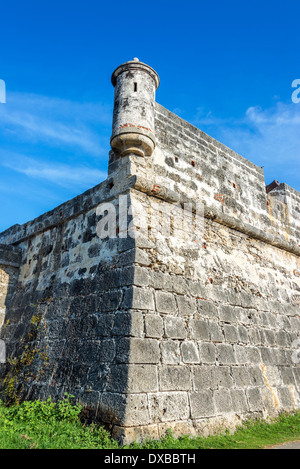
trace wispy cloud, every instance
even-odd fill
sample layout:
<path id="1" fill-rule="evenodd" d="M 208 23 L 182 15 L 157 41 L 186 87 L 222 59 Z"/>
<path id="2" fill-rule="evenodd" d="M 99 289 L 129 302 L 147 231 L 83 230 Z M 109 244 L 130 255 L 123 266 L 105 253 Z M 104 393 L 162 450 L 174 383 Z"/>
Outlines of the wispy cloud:
<path id="1" fill-rule="evenodd" d="M 0 194 L 1 210 L 0 231 L 15 223 L 22 223 L 37 216 L 103 181 L 107 176 L 106 172 L 112 116 L 111 106 L 95 102 L 77 102 L 34 94 L 8 92 L 6 104 L 0 105 Z"/>
<path id="2" fill-rule="evenodd" d="M 0 107 L 0 117 L 1 133 L 6 137 L 12 137 L 14 134 L 18 140 L 36 143 L 43 143 L 57 147 L 66 146 L 80 149 L 92 155 L 102 155 L 105 147 L 100 135 L 99 128 L 109 127 L 111 122 L 111 111 L 108 106 L 103 105 L 100 103 L 81 103 L 55 98 L 32 94 L 10 93 L 7 98 L 7 104 Z"/>
<path id="3" fill-rule="evenodd" d="M 32 179 L 43 181 L 47 181 L 66 188 L 76 186 L 78 189 L 82 187 L 88 187 L 99 183 L 106 178 L 107 174 L 106 172 L 102 171 L 82 165 L 78 166 L 73 166 L 57 163 L 52 163 L 41 161 L 18 154 L 14 153 L 4 154 L 0 153 L 1 159 L 1 166 L 8 168 L 19 173 L 23 174 Z"/>
<path id="4" fill-rule="evenodd" d="M 201 109 L 194 120 L 195 125 L 196 125 L 245 157 L 258 165 L 265 167 L 266 177 L 270 176 L 292 185 L 298 184 L 297 189 L 300 190 L 300 186 L 298 174 L 300 173 L 300 104 L 278 102 L 274 107 L 266 109 L 256 106 L 250 107 L 240 119 L 221 119 L 214 116 L 210 113 L 204 115 Z"/>

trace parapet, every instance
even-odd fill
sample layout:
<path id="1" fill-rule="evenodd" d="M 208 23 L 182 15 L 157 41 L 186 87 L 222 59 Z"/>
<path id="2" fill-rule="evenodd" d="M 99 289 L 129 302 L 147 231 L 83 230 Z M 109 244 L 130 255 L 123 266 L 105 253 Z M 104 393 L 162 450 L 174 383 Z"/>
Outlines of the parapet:
<path id="1" fill-rule="evenodd" d="M 238 219 L 239 223 L 280 238 L 299 247 L 300 226 L 299 228 L 300 193 L 285 184 L 281 184 L 267 194 L 264 170 L 179 117 L 156 102 L 155 127 L 157 146 L 153 155 L 153 173 L 157 186 L 164 186 L 191 200 L 202 202 L 228 218 Z M 277 204 L 275 209 L 275 200 Z"/>
<path id="2" fill-rule="evenodd" d="M 0 244 L 0 266 L 6 266 L 19 268 L 21 263 L 21 258 L 22 252 L 20 248 L 13 246 Z"/>
<path id="3" fill-rule="evenodd" d="M 147 192 L 149 186 L 157 188 L 150 194 L 164 198 L 163 194 L 173 194 L 167 201 L 173 203 L 180 201 L 201 202 L 217 220 L 227 220 L 229 225 L 242 229 L 251 236 L 257 233 L 263 233 L 265 238 L 275 241 L 275 245 L 290 246 L 293 252 L 298 252 L 300 229 L 299 215 L 300 211 L 300 193 L 286 185 L 277 183 L 266 187 L 264 170 L 165 108 L 155 101 L 155 93 L 160 83 L 158 75 L 153 68 L 135 59 L 118 66 L 112 75 L 112 83 L 115 88 L 109 171 L 109 178 L 101 184 L 52 211 L 22 226 L 16 225 L 0 235 L 0 242 L 7 244 L 18 243 L 40 231 L 49 229 L 101 202 L 122 192 L 127 188 L 141 186 L 141 178 L 147 181 Z M 140 182 L 134 184 L 133 177 L 137 177 Z"/>
<path id="4" fill-rule="evenodd" d="M 13 365 L 22 361 L 24 350 L 37 351 L 26 371 L 26 383 L 20 383 L 21 397 L 33 399 L 62 398 L 64 391 L 73 394 L 85 408 L 86 416 L 107 425 L 122 442 L 161 436 L 168 427 L 180 434 L 201 433 L 227 425 L 232 429 L 244 419 L 273 416 L 299 408 L 299 365 L 296 347 L 299 339 L 300 269 L 299 225 L 300 194 L 285 184 L 276 183 L 266 186 L 263 170 L 155 102 L 158 77 L 151 67 L 134 60 L 116 68 L 112 80 L 116 90 L 108 179 L 73 199 L 21 226 L 16 225 L 0 234 L 0 324 L 0 339 L 6 342 L 9 361 L 0 368 L 0 376 L 15 376 Z M 114 231 L 99 235 L 98 223 L 108 223 L 106 213 L 113 214 Z M 199 202 L 203 207 L 201 224 L 195 225 L 194 209 Z M 190 206 L 187 223 L 182 210 L 187 202 Z M 169 230 L 159 229 L 162 218 Z M 134 228 L 136 236 L 129 236 L 129 226 Z M 0 383 L 1 399 L 6 390 Z"/>
<path id="5" fill-rule="evenodd" d="M 18 280 L 19 273 L 19 269 L 21 264 L 21 260 L 22 252 L 20 248 L 13 246 L 9 246 L 0 244 L 0 329 L 5 320 L 5 315 L 6 311 L 15 292 L 16 285 Z"/>

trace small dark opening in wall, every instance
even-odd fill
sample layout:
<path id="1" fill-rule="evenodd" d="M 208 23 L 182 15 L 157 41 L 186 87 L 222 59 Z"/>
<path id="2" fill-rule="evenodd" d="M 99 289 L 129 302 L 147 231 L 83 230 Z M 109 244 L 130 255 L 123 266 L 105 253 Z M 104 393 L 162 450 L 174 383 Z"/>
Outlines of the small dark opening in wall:
<path id="1" fill-rule="evenodd" d="M 113 181 L 109 183 L 108 184 L 108 188 L 111 190 L 114 186 L 114 182 Z"/>
<path id="2" fill-rule="evenodd" d="M 175 163 L 178 163 L 178 157 L 175 157 Z"/>
<path id="3" fill-rule="evenodd" d="M 194 168 L 196 166 L 196 162 L 193 160 L 192 159 L 191 164 Z"/>
<path id="4" fill-rule="evenodd" d="M 137 84 L 135 81 L 134 86 L 134 92 L 137 92 Z"/>

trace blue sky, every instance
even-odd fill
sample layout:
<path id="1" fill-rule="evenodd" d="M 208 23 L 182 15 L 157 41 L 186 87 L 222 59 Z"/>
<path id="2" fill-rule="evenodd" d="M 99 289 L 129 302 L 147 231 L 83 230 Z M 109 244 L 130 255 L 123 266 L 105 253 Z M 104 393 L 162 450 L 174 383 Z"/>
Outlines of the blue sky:
<path id="1" fill-rule="evenodd" d="M 102 181 L 106 176 L 112 115 L 113 89 L 110 81 L 111 73 L 119 64 L 136 57 L 152 66 L 159 74 L 161 82 L 157 95 L 158 102 L 263 168 L 267 184 L 276 179 L 300 190 L 300 105 L 292 102 L 292 82 L 300 77 L 300 37 L 299 30 L 300 2 L 234 1 L 183 1 L 121 2 L 46 0 L 11 0 L 1 4 L 1 43 L 0 78 L 6 82 L 6 104 L 0 104 L 0 232 L 15 223 L 25 223 Z"/>

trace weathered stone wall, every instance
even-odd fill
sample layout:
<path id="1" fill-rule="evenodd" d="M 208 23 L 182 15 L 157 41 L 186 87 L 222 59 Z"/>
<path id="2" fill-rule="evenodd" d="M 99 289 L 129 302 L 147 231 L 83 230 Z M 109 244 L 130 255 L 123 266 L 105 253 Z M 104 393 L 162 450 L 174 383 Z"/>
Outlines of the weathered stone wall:
<path id="1" fill-rule="evenodd" d="M 5 314 L 8 307 L 15 291 L 18 279 L 21 254 L 19 249 L 4 245 L 0 245 L 0 328 L 3 324 L 5 319 Z"/>
<path id="2" fill-rule="evenodd" d="M 299 246 L 300 220 L 300 194 L 292 188 L 283 183 L 271 191 L 268 196 L 268 209 L 270 220 L 272 225 L 277 231 L 277 233 L 284 237 L 289 241 L 294 240 Z"/>
<path id="3" fill-rule="evenodd" d="M 153 158 L 154 171 L 156 175 L 157 184 L 164 185 L 194 200 L 201 200 L 227 215 L 233 217 L 237 217 L 242 221 L 255 227 L 285 237 L 290 241 L 299 243 L 300 224 L 299 226 L 300 196 L 298 192 L 284 184 L 269 194 L 269 199 L 275 197 L 282 202 L 280 211 L 275 211 L 271 217 L 268 205 L 268 197 L 266 193 L 263 169 L 255 165 L 230 149 L 156 103 L 156 138 L 158 142 L 158 147 Z M 282 203 L 288 206 L 288 216 L 284 211 Z"/>
<path id="4" fill-rule="evenodd" d="M 153 148 L 142 157 L 141 146 L 140 120 L 134 120 L 137 136 L 126 140 L 126 149 L 110 151 L 108 180 L 50 212 L 22 226 L 16 225 L 0 235 L 0 303 L 1 339 L 5 341 L 9 358 L 21 358 L 25 348 L 33 353 L 30 368 L 21 373 L 23 398 L 61 398 L 66 391 L 74 394 L 98 420 L 112 426 L 114 435 L 124 442 L 135 438 L 158 437 L 169 427 L 180 433 L 210 432 L 221 424 L 233 427 L 246 417 L 276 415 L 279 411 L 299 408 L 300 376 L 296 342 L 300 334 L 300 255 L 299 230 L 300 194 L 283 183 L 266 194 L 263 170 L 162 107 L 156 103 Z M 153 115 L 154 84 L 140 88 L 146 68 L 135 64 L 138 70 L 122 76 L 122 90 L 133 90 L 135 112 L 139 107 L 139 96 L 134 84 L 142 91 L 140 99 L 143 105 L 150 99 Z M 116 213 L 115 234 L 103 239 L 99 237 L 99 223 L 111 210 Z M 11 365 L 0 365 L 0 379 L 11 373 Z M 122 108 L 130 124 L 130 108 L 124 98 Z M 119 123 L 114 130 L 123 142 Z M 128 232 L 128 225 L 136 233 L 135 239 Z M 114 107 L 119 105 L 117 87 Z M 121 116 L 115 108 L 115 122 Z M 186 203 L 190 212 L 181 212 Z"/>
<path id="5" fill-rule="evenodd" d="M 142 362 L 148 369 L 149 381 L 136 380 L 137 387 L 131 397 L 138 407 L 138 426 L 132 423 L 135 412 L 131 412 L 128 427 L 119 432 L 129 439 L 145 435 L 160 436 L 169 426 L 179 433 L 210 432 L 221 424 L 233 428 L 241 419 L 248 418 L 272 416 L 279 412 L 299 408 L 300 402 L 300 368 L 293 358 L 296 346 L 294 341 L 299 339 L 300 331 L 299 309 L 300 269 L 299 257 L 245 235 L 213 221 L 206 219 L 204 231 L 195 247 L 188 242 L 178 223 L 174 225 L 168 238 L 149 231 L 148 244 L 142 249 L 148 257 L 148 265 L 141 266 L 145 283 L 140 294 L 147 298 L 147 309 L 144 314 L 143 354 L 140 350 L 140 338 L 131 339 L 131 368 Z M 132 196 L 136 205 L 141 204 L 149 215 L 167 212 L 164 201 L 137 192 Z"/>
<path id="6" fill-rule="evenodd" d="M 132 285 L 134 281 L 138 282 L 138 270 L 133 270 L 133 263 L 138 254 L 134 247 L 134 240 L 117 238 L 101 240 L 97 234 L 97 224 L 101 216 L 97 211 L 99 204 L 106 201 L 116 202 L 111 198 L 112 186 L 106 181 L 94 189 L 21 227 L 16 226 L 2 235 L 2 241 L 12 242 L 19 247 L 3 246 L 3 252 L 15 250 L 22 253 L 21 265 L 18 275 L 18 284 L 9 306 L 1 318 L 5 324 L 1 330 L 1 338 L 7 344 L 7 358 L 21 358 L 26 346 L 35 357 L 30 366 L 21 370 L 21 379 L 27 378 L 21 398 L 62 398 L 65 392 L 73 393 L 93 413 L 93 417 L 108 423 L 123 423 L 124 403 L 119 404 L 118 408 L 114 405 L 116 389 L 118 394 L 127 383 L 125 369 L 122 376 L 123 380 L 117 388 L 114 379 L 114 363 L 127 363 L 128 345 L 126 338 L 130 336 L 133 325 L 139 322 L 139 315 L 130 314 L 133 292 Z M 1 377 L 5 378 L 12 368 L 11 364 L 1 365 Z M 33 338 L 33 327 L 38 324 Z"/>

